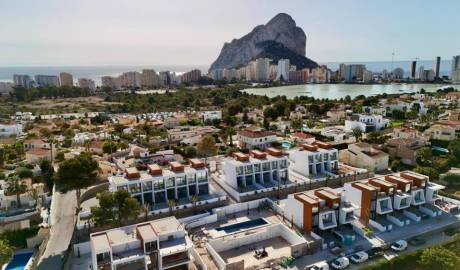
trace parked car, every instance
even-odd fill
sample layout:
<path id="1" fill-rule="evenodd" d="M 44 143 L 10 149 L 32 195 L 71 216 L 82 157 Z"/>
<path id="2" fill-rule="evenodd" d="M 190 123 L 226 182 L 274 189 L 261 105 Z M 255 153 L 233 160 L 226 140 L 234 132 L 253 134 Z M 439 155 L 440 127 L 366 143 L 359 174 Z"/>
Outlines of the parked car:
<path id="1" fill-rule="evenodd" d="M 325 261 L 321 261 L 319 262 L 314 264 L 306 267 L 305 270 L 329 270 L 329 266 L 327 262 Z"/>
<path id="2" fill-rule="evenodd" d="M 348 258 L 346 257 L 340 257 L 336 259 L 329 265 L 334 269 L 344 269 L 348 267 L 350 263 Z"/>
<path id="3" fill-rule="evenodd" d="M 408 245 L 406 241 L 404 240 L 399 240 L 395 242 L 389 247 L 394 251 L 397 252 L 405 251 L 403 250 L 407 249 Z"/>
<path id="4" fill-rule="evenodd" d="M 378 247 L 377 246 L 373 247 L 369 250 L 367 252 L 369 258 L 373 258 L 381 256 L 383 256 L 384 252 L 383 248 L 382 247 Z"/>
<path id="5" fill-rule="evenodd" d="M 352 254 L 349 258 L 351 262 L 357 264 L 362 263 L 368 260 L 369 257 L 367 253 L 363 251 L 359 251 L 359 252 Z"/>

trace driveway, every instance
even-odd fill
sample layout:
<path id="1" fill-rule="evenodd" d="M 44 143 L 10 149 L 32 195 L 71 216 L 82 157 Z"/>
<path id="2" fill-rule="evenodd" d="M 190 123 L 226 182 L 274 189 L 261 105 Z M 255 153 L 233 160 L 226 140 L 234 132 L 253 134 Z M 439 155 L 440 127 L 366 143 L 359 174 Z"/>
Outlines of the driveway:
<path id="1" fill-rule="evenodd" d="M 63 268 L 63 260 L 65 253 L 69 246 L 73 233 L 75 222 L 76 196 L 74 191 L 69 191 L 66 193 L 61 193 L 57 191 L 53 193 L 53 195 L 50 213 L 51 223 L 50 237 L 47 244 L 45 251 L 40 260 L 38 267 L 39 270 L 59 270 Z"/>

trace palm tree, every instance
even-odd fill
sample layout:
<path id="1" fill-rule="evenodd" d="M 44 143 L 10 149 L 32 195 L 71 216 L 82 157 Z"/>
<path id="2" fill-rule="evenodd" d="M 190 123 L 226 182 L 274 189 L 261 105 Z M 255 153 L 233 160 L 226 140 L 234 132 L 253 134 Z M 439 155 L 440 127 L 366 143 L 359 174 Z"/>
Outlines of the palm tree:
<path id="1" fill-rule="evenodd" d="M 147 221 L 148 219 L 148 214 L 151 208 L 151 207 L 150 203 L 144 203 L 143 207 L 144 215 L 144 220 Z"/>
<path id="2" fill-rule="evenodd" d="M 196 212 L 197 203 L 200 199 L 200 198 L 198 194 L 195 194 L 191 196 L 191 200 L 193 204 L 194 212 L 195 214 Z"/>
<path id="3" fill-rule="evenodd" d="M 168 204 L 170 214 L 172 217 L 174 209 L 176 205 L 176 201 L 174 200 L 168 200 L 167 204 Z"/>
<path id="4" fill-rule="evenodd" d="M 30 194 L 32 198 L 35 202 L 35 205 L 38 209 L 38 200 L 39 196 L 38 191 L 36 188 L 31 188 L 29 191 Z"/>
<path id="5" fill-rule="evenodd" d="M 21 203 L 20 196 L 21 194 L 26 192 L 27 190 L 27 186 L 24 181 L 17 176 L 15 174 L 7 179 L 8 185 L 8 192 L 10 192 L 14 194 L 16 194 L 17 207 L 19 208 L 21 207 Z"/>
<path id="6" fill-rule="evenodd" d="M 233 141 L 232 137 L 235 133 L 235 129 L 232 127 L 227 127 L 225 130 L 225 132 L 229 138 L 230 144 L 230 146 L 233 146 Z"/>

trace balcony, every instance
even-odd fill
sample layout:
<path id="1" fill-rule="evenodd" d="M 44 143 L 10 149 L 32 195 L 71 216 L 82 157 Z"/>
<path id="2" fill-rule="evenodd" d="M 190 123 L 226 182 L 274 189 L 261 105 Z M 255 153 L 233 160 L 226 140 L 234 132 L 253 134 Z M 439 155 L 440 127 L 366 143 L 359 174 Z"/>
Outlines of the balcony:
<path id="1" fill-rule="evenodd" d="M 410 194 L 402 192 L 399 192 L 394 195 L 394 207 L 397 211 L 398 210 L 404 209 L 410 207 L 411 202 L 411 198 L 412 198 Z"/>
<path id="2" fill-rule="evenodd" d="M 322 230 L 326 230 L 331 229 L 337 227 L 337 222 L 336 218 L 335 211 L 331 210 L 329 211 L 323 212 L 319 214 L 319 228 Z"/>
<path id="3" fill-rule="evenodd" d="M 191 260 L 188 251 L 184 252 L 178 253 L 175 254 L 162 257 L 162 268 L 164 269 L 174 267 L 191 262 Z"/>
<path id="4" fill-rule="evenodd" d="M 388 197 L 382 197 L 377 199 L 376 210 L 377 214 L 383 215 L 386 214 L 391 213 L 393 210 L 391 200 L 391 198 L 387 196 Z"/>
<path id="5" fill-rule="evenodd" d="M 412 190 L 412 205 L 417 206 L 425 203 L 426 202 L 425 199 L 424 190 L 422 189 L 415 189 L 417 190 Z"/>

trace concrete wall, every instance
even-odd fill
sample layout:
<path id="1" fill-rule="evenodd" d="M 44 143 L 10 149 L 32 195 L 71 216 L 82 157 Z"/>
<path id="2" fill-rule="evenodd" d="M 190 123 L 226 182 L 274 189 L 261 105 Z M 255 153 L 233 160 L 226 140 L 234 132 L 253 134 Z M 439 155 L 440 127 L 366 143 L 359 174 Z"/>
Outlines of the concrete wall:
<path id="1" fill-rule="evenodd" d="M 83 242 L 76 244 L 73 245 L 73 251 L 75 256 L 78 256 L 78 252 L 80 252 L 80 255 L 89 254 L 91 253 L 91 248 L 90 241 L 86 241 L 88 242 Z"/>

